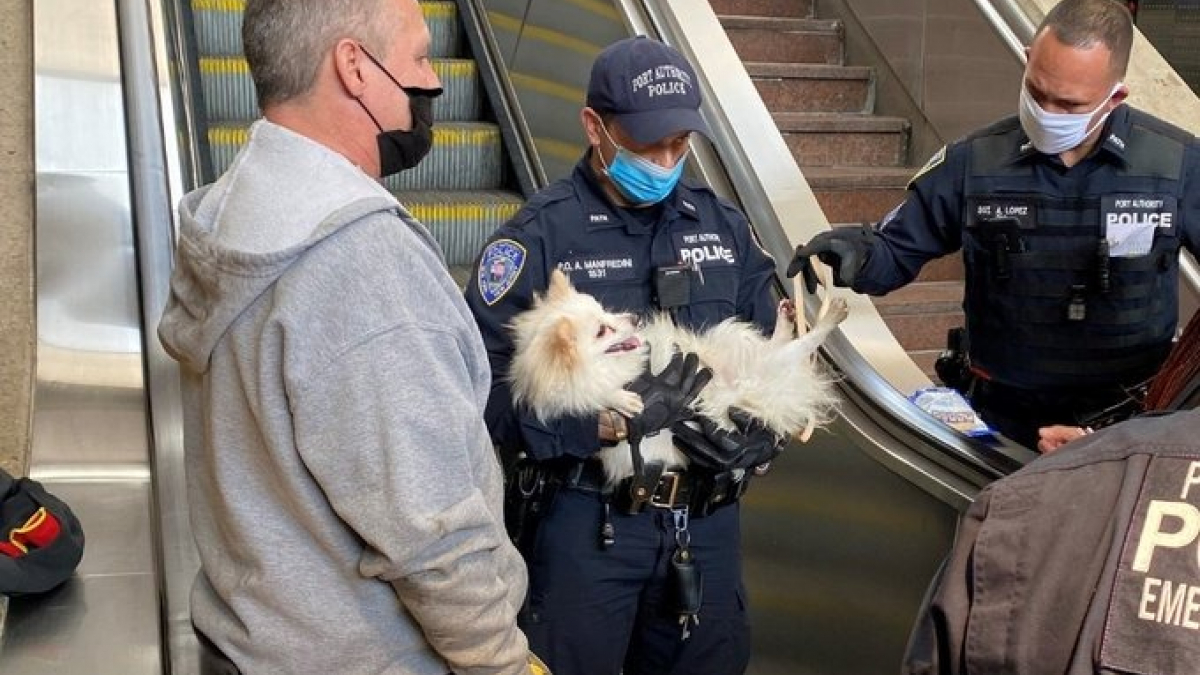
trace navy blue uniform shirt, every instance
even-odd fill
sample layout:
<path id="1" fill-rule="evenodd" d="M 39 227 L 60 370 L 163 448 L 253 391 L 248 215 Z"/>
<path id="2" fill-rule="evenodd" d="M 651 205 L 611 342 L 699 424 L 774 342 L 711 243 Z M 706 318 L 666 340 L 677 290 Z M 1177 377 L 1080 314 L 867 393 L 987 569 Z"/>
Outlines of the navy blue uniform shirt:
<path id="1" fill-rule="evenodd" d="M 577 289 L 593 296 L 609 310 L 645 314 L 659 310 L 654 300 L 654 270 L 681 265 L 692 269 L 689 301 L 672 312 L 679 325 L 699 330 L 731 317 L 752 321 L 769 333 L 775 324 L 774 262 L 756 241 L 743 214 L 706 187 L 682 181 L 663 203 L 646 209 L 619 208 L 609 201 L 584 156 L 568 178 L 560 179 L 532 197 L 519 213 L 497 230 L 483 250 L 465 296 L 479 324 L 492 367 L 493 383 L 485 417 L 493 438 L 506 453 L 525 448 L 534 459 L 545 460 L 564 455 L 586 458 L 599 449 L 597 417 L 563 419 L 543 424 L 526 412 L 513 410 L 507 377 L 513 347 L 506 325 L 513 316 L 531 306 L 535 294 L 545 291 L 552 269 L 563 269 Z"/>
<path id="2" fill-rule="evenodd" d="M 971 163 L 969 139 L 998 127 L 1018 124 L 1014 115 L 968 138 L 954 143 L 936 153 L 910 183 L 905 201 L 882 219 L 877 228 L 882 240 L 872 251 L 853 288 L 857 292 L 873 295 L 883 295 L 912 281 L 927 261 L 958 251 L 962 246 L 962 229 L 967 216 L 965 182 Z M 1012 162 L 1032 162 L 1038 180 L 1046 189 L 1066 196 L 1075 195 L 1082 197 L 1095 190 L 1092 175 L 1103 165 L 1120 165 L 1125 163 L 1133 110 L 1122 104 L 1111 113 L 1102 140 L 1091 154 L 1073 167 L 1067 168 L 1058 157 L 1037 152 L 1026 139 L 1011 148 Z M 1195 255 L 1200 249 L 1200 145 L 1193 141 L 1186 149 L 1184 182 L 1193 187 L 1179 205 L 1178 230 L 1183 246 Z M 1119 192 L 1120 185 L 1102 186 L 1101 191 Z"/>
<path id="3" fill-rule="evenodd" d="M 1112 111 L 1095 150 L 1070 168 L 1056 155 L 1042 154 L 1032 147 L 1014 115 L 941 149 L 911 181 L 906 199 L 876 227 L 879 235 L 852 290 L 881 296 L 912 281 L 927 261 L 962 249 L 966 271 L 965 309 L 972 366 L 997 382 L 1019 388 L 1047 391 L 1075 388 L 1130 386 L 1154 373 L 1169 345 L 1177 322 L 1177 249 L 1200 252 L 1200 146 L 1192 135 L 1124 104 Z"/>

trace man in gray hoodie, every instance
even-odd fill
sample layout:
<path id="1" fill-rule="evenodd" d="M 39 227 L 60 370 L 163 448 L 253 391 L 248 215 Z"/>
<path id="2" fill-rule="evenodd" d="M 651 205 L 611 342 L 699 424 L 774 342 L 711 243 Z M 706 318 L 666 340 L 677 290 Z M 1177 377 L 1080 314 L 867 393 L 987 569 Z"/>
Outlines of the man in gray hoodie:
<path id="1" fill-rule="evenodd" d="M 431 146 L 430 100 L 442 90 L 428 58 L 430 38 L 417 0 L 247 0 L 243 32 L 245 52 L 265 117 L 251 127 L 247 145 L 220 180 L 185 197 L 171 297 L 159 327 L 160 340 L 181 364 L 194 405 L 187 410 L 198 436 L 186 456 L 192 524 L 202 564 L 191 598 L 194 625 L 244 673 L 516 674 L 530 671 L 527 643 L 515 622 L 527 585 L 525 568 L 503 527 L 501 475 L 482 416 L 490 386 L 488 360 L 475 323 L 445 266 L 439 246 L 376 179 L 417 164 Z"/>

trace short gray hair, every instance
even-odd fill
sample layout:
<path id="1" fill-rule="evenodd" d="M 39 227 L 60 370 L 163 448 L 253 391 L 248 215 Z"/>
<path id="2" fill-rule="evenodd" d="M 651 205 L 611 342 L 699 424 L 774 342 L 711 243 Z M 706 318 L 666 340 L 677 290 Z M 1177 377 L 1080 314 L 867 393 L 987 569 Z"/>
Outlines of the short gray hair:
<path id="1" fill-rule="evenodd" d="M 1063 0 L 1048 12 L 1038 29 L 1038 35 L 1049 28 L 1062 43 L 1078 49 L 1087 49 L 1098 43 L 1111 50 L 1110 71 L 1118 78 L 1124 78 L 1128 65 L 1133 37 L 1133 24 L 1131 15 L 1124 3 L 1117 0 Z"/>
<path id="2" fill-rule="evenodd" d="M 391 45 L 386 42 L 395 31 L 382 18 L 390 15 L 387 4 L 394 0 L 247 0 L 242 29 L 243 49 L 256 90 L 260 108 L 290 100 L 308 92 L 314 84 L 319 67 L 337 41 L 344 38 L 358 39 L 382 59 Z"/>

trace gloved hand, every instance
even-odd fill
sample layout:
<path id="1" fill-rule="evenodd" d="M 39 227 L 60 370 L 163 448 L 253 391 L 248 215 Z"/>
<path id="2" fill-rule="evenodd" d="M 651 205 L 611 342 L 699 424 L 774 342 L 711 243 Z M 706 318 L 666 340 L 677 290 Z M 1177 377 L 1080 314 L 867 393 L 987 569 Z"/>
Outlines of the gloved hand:
<path id="1" fill-rule="evenodd" d="M 809 293 L 815 292 L 817 284 L 816 274 L 811 265 L 810 259 L 813 255 L 832 268 L 835 286 L 851 287 L 865 263 L 878 235 L 870 226 L 864 225 L 856 228 L 848 227 L 838 227 L 818 234 L 806 244 L 797 248 L 787 270 L 787 276 L 791 278 L 802 272 L 805 285 Z"/>
<path id="2" fill-rule="evenodd" d="M 641 396 L 644 411 L 628 420 L 628 433 L 630 442 L 636 444 L 642 439 L 693 415 L 689 406 L 712 377 L 711 369 L 699 366 L 699 357 L 693 353 L 682 354 L 677 351 L 663 370 L 655 376 L 648 369 L 625 388 Z"/>
<path id="3" fill-rule="evenodd" d="M 718 472 L 755 467 L 768 463 L 781 452 L 787 440 L 778 436 L 744 411 L 736 408 L 730 408 L 730 417 L 737 431 L 725 431 L 709 418 L 697 416 L 691 422 L 680 422 L 671 427 L 676 445 L 695 463 Z M 700 425 L 698 430 L 692 423 Z"/>

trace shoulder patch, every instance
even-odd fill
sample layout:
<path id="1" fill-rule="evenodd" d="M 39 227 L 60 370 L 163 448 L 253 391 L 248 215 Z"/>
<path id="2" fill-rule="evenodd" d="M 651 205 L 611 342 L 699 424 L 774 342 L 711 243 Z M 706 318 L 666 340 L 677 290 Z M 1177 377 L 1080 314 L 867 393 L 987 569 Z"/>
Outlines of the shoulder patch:
<path id="1" fill-rule="evenodd" d="M 907 184 L 906 189 L 911 189 L 913 185 L 917 180 L 930 171 L 940 165 L 945 161 L 947 146 L 942 146 L 926 163 L 921 169 L 917 171 Z"/>
<path id="2" fill-rule="evenodd" d="M 522 272 L 526 259 L 526 248 L 517 242 L 509 239 L 499 239 L 488 245 L 482 253 L 477 271 L 477 283 L 480 295 L 487 305 L 491 306 L 503 297 L 512 287 Z"/>

